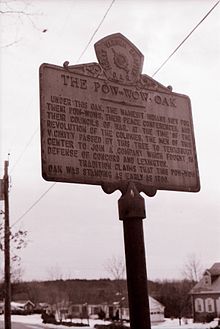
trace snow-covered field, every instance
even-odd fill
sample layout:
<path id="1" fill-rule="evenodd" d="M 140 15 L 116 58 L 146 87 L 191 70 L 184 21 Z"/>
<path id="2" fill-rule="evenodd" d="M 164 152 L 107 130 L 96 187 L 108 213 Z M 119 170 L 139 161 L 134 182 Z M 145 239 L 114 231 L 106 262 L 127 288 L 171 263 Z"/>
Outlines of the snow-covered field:
<path id="1" fill-rule="evenodd" d="M 207 324 L 196 323 L 192 323 L 192 320 L 188 320 L 188 321 L 187 325 L 183 320 L 180 327 L 178 319 L 165 319 L 165 321 L 161 323 L 156 325 L 152 324 L 152 329 L 158 329 L 163 328 L 170 329 L 168 328 L 175 329 L 207 329 L 214 328 L 218 325 L 217 320 Z M 34 314 L 32 315 L 27 316 L 17 315 L 12 315 L 12 322 L 20 322 L 30 324 L 42 324 L 42 320 L 40 315 L 38 314 Z M 89 322 L 90 325 L 89 328 L 94 328 L 95 323 L 96 324 L 106 324 L 109 322 L 105 321 L 105 322 L 101 320 L 94 320 L 90 319 Z M 58 325 L 56 329 L 62 329 L 73 328 L 75 327 L 70 327 Z M 44 328 L 56 328 L 56 326 L 51 324 L 46 324 L 48 325 L 44 325 Z M 4 321 L 4 316 L 0 314 L 0 321 Z M 76 322 L 81 322 L 81 320 L 77 320 L 77 319 L 73 321 Z M 83 323 L 87 324 L 87 320 L 83 320 Z M 88 328 L 89 327 L 84 327 L 84 328 Z"/>

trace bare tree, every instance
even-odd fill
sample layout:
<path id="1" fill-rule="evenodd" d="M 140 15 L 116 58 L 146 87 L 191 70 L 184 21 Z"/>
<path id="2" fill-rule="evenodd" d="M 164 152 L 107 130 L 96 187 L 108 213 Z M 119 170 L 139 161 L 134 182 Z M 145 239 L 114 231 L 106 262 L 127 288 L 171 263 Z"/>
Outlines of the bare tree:
<path id="1" fill-rule="evenodd" d="M 22 267 L 20 262 L 14 263 L 14 261 L 11 265 L 11 281 L 12 283 L 16 283 L 21 282 L 24 274 L 24 268 Z"/>
<path id="2" fill-rule="evenodd" d="M 10 235 L 10 239 L 11 251 L 10 249 L 11 255 L 11 281 L 13 282 L 17 282 L 21 280 L 23 275 L 23 270 L 21 266 L 21 252 L 27 245 L 27 232 L 28 231 L 19 229 L 20 230 L 13 232 L 11 229 Z M 4 228 L 2 223 L 0 226 L 0 251 L 4 252 Z"/>
<path id="3" fill-rule="evenodd" d="M 202 265 L 200 260 L 197 258 L 195 254 L 190 254 L 188 257 L 183 269 L 182 273 L 184 277 L 185 278 L 191 281 L 198 282 L 201 278 L 204 271 L 204 269 Z"/>
<path id="4" fill-rule="evenodd" d="M 61 267 L 57 264 L 55 264 L 55 265 L 48 268 L 47 271 L 48 275 L 48 279 L 53 281 L 58 280 L 63 280 L 64 278 Z"/>
<path id="5" fill-rule="evenodd" d="M 105 268 L 106 270 L 110 275 L 112 279 L 117 280 L 121 280 L 125 279 L 125 276 L 126 270 L 124 258 L 120 257 L 113 256 L 107 260 L 105 264 Z"/>
<path id="6" fill-rule="evenodd" d="M 0 0 L 0 15 L 2 23 L 1 25 L 2 31 L 2 36 L 0 46 L 2 48 L 6 48 L 14 45 L 20 41 L 22 37 L 19 34 L 19 27 L 23 26 L 25 21 L 29 21 L 28 22 L 31 26 L 31 27 L 38 31 L 44 33 L 48 30 L 44 28 L 39 28 L 36 24 L 34 18 L 36 16 L 42 15 L 42 13 L 34 12 L 32 6 L 34 4 L 29 1 L 3 0 Z M 10 30 L 10 37 L 7 36 L 7 40 L 4 40 L 4 30 Z"/>

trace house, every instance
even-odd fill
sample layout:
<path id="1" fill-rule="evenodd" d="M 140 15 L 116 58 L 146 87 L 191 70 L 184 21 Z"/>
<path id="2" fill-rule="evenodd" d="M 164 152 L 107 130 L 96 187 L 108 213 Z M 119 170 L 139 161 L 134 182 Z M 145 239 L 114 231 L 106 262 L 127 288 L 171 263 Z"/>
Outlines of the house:
<path id="1" fill-rule="evenodd" d="M 16 301 L 18 302 L 11 301 L 11 313 L 14 314 L 32 314 L 34 310 L 35 304 L 33 303 L 29 300 L 25 301 Z M 4 301 L 0 302 L 0 313 L 1 315 L 4 311 Z"/>
<path id="2" fill-rule="evenodd" d="M 164 320 L 164 311 L 165 307 L 159 302 L 155 299 L 153 297 L 149 296 L 149 300 L 150 314 L 151 323 L 156 323 L 163 322 Z"/>
<path id="3" fill-rule="evenodd" d="M 164 311 L 165 307 L 155 299 L 153 297 L 149 296 L 149 300 L 150 316 L 151 323 L 156 323 L 163 322 L 164 320 Z M 119 314 L 119 318 L 123 320 L 129 320 L 129 308 L 125 306 L 120 305 L 120 303 L 113 303 L 113 314 L 115 314 L 118 308 Z"/>
<path id="4" fill-rule="evenodd" d="M 66 319 L 67 317 L 76 318 L 88 318 L 88 306 L 85 302 L 84 304 L 73 304 L 68 307 L 68 312 L 66 312 Z"/>
<path id="5" fill-rule="evenodd" d="M 193 316 L 194 322 L 208 322 L 212 321 L 215 317 L 220 317 L 220 263 L 214 263 L 212 267 L 204 272 L 202 279 L 191 289 L 190 293 L 192 300 L 193 312 Z"/>
<path id="6" fill-rule="evenodd" d="M 122 320 L 129 321 L 129 310 L 127 302 L 124 298 L 121 302 L 114 302 L 111 304 L 106 303 L 94 304 L 70 304 L 67 308 L 63 309 L 59 309 L 59 314 L 62 319 L 73 318 L 82 318 L 86 319 L 91 318 L 96 319 L 101 318 L 117 320 Z M 150 318 L 152 323 L 158 323 L 164 321 L 164 306 L 156 300 L 153 297 L 149 296 Z M 61 315 L 62 312 L 62 317 Z"/>
<path id="7" fill-rule="evenodd" d="M 23 301 L 11 302 L 11 313 L 14 314 L 32 314 L 34 310 L 35 306 L 35 304 L 29 300 L 25 301 Z"/>
<path id="8" fill-rule="evenodd" d="M 38 302 L 37 304 L 36 302 L 34 309 L 34 313 L 40 313 L 40 314 L 48 309 L 49 309 L 49 304 L 44 302 Z"/>

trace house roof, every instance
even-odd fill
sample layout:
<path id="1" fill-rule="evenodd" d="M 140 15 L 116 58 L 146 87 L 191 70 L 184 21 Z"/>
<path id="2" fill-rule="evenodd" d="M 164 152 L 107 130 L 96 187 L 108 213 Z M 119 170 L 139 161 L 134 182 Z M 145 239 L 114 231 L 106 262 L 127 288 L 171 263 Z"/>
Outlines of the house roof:
<path id="1" fill-rule="evenodd" d="M 28 304 L 31 304 L 34 308 L 35 304 L 29 300 L 25 301 L 11 301 L 11 306 L 12 308 L 17 307 L 23 307 Z M 0 301 L 0 307 L 4 307 L 5 304 L 4 301 Z"/>
<path id="2" fill-rule="evenodd" d="M 30 304 L 34 307 L 35 305 L 32 301 L 28 300 L 18 300 L 14 302 L 13 300 L 11 303 L 15 303 L 21 305 L 19 306 L 24 306 Z"/>
<path id="3" fill-rule="evenodd" d="M 11 304 L 11 309 L 18 309 L 23 307 L 25 305 L 23 303 L 15 302 L 12 301 Z"/>
<path id="4" fill-rule="evenodd" d="M 208 293 L 206 292 L 215 293 L 220 293 L 220 263 L 214 263 L 212 267 L 204 272 L 203 278 L 191 289 L 190 294 L 199 293 Z M 211 277 L 210 284 L 207 284 L 204 278 L 206 274 L 209 274 Z"/>
<path id="5" fill-rule="evenodd" d="M 208 270 L 212 276 L 214 276 L 219 275 L 220 277 L 220 263 L 214 263 L 212 267 Z"/>
<path id="6" fill-rule="evenodd" d="M 217 291 L 220 292 L 220 276 L 218 276 L 218 278 L 212 283 L 212 287 L 213 291 Z"/>
<path id="7" fill-rule="evenodd" d="M 149 304 L 150 310 L 157 309 L 164 310 L 165 307 L 159 302 L 155 299 L 153 297 L 149 296 Z"/>

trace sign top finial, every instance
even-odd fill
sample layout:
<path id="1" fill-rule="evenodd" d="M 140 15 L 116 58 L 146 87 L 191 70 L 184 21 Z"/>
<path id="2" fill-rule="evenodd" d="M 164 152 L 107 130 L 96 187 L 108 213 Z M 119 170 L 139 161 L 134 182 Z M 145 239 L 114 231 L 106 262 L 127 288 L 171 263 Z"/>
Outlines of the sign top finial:
<path id="1" fill-rule="evenodd" d="M 139 51 L 137 47 L 131 43 L 128 39 L 121 34 L 117 33 L 108 36 L 100 40 L 94 45 L 98 61 L 102 68 L 108 80 L 129 85 L 134 85 L 138 81 L 142 71 L 143 64 L 144 58 L 143 54 Z"/>

